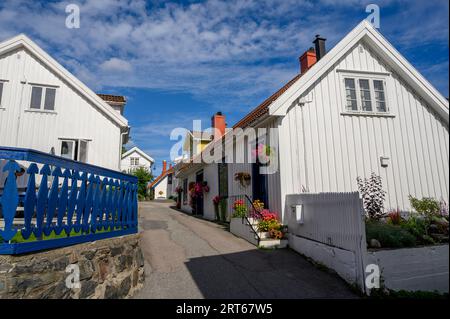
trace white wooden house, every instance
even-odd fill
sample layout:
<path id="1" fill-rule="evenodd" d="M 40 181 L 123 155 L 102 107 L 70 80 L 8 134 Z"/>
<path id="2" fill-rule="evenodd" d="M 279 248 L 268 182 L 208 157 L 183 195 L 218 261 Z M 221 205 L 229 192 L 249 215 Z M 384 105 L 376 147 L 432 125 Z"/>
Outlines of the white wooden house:
<path id="1" fill-rule="evenodd" d="M 344 192 L 357 191 L 357 176 L 368 177 L 373 172 L 380 176 L 386 193 L 386 209 L 410 209 L 408 195 L 419 197 L 432 197 L 449 202 L 449 103 L 370 23 L 363 21 L 348 34 L 329 52 L 325 52 L 325 39 L 317 38 L 315 50 L 308 50 L 300 58 L 301 72 L 279 90 L 237 123 L 233 128 L 259 127 L 276 128 L 276 134 L 263 136 L 262 141 L 275 151 L 278 168 L 273 174 L 261 175 L 252 163 L 232 164 L 191 164 L 178 165 L 176 176 L 186 189 L 190 183 L 203 179 L 209 183 L 210 192 L 204 195 L 203 215 L 207 218 L 215 218 L 211 199 L 216 195 L 232 196 L 246 194 L 255 199 L 262 199 L 271 210 L 279 212 L 282 218 L 291 210 L 285 206 L 286 195 L 307 192 Z M 233 179 L 236 172 L 248 172 L 252 177 L 252 182 L 245 188 Z M 190 211 L 188 193 L 183 191 L 183 210 Z M 203 152 L 207 152 L 214 143 L 210 143 Z M 217 142 L 222 143 L 230 132 Z M 233 143 L 235 149 L 239 142 Z"/>
<path id="2" fill-rule="evenodd" d="M 120 165 L 122 145 L 127 142 L 129 133 L 128 121 L 123 117 L 124 97 L 109 95 L 97 95 L 68 71 L 25 35 L 20 35 L 0 44 L 0 145 L 12 147 L 29 148 L 116 170 L 120 170 Z"/>
<path id="3" fill-rule="evenodd" d="M 163 166 L 161 174 L 157 177 L 148 185 L 148 189 L 153 193 L 155 199 L 168 199 L 173 196 L 177 196 L 175 190 L 177 186 L 176 181 L 174 175 L 175 171 L 171 164 L 167 169 L 167 162 L 163 160 Z"/>
<path id="4" fill-rule="evenodd" d="M 137 147 L 133 147 L 122 155 L 121 166 L 121 171 L 123 172 L 130 173 L 134 171 L 139 168 L 145 168 L 150 172 L 152 171 L 152 167 L 155 162 L 153 158 Z"/>

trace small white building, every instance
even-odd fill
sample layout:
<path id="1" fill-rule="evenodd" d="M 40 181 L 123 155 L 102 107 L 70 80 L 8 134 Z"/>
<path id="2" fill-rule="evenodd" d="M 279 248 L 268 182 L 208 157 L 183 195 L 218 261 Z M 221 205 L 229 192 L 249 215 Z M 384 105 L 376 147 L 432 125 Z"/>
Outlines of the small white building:
<path id="1" fill-rule="evenodd" d="M 0 44 L 0 145 L 12 147 L 29 148 L 75 160 L 115 170 L 120 170 L 122 145 L 127 142 L 129 133 L 128 121 L 123 117 L 124 98 L 119 96 L 96 94 L 62 66 L 25 35 L 20 35 Z"/>
<path id="2" fill-rule="evenodd" d="M 152 167 L 155 162 L 153 158 L 137 147 L 133 147 L 122 155 L 121 166 L 121 171 L 127 173 L 131 173 L 139 168 L 145 168 L 150 172 L 152 171 Z"/>
<path id="3" fill-rule="evenodd" d="M 167 162 L 163 160 L 163 166 L 161 174 L 157 177 L 148 185 L 148 189 L 153 193 L 155 199 L 168 199 L 172 196 L 176 196 L 175 190 L 177 186 L 174 174 L 175 171 L 171 164 L 167 170 Z"/>
<path id="4" fill-rule="evenodd" d="M 306 51 L 300 58 L 301 72 L 232 127 L 236 129 L 257 128 L 275 129 L 257 138 L 250 136 L 231 142 L 234 154 L 242 144 L 255 146 L 261 144 L 269 146 L 274 155 L 270 164 L 277 164 L 277 169 L 270 174 L 259 174 L 261 165 L 247 161 L 240 163 L 218 164 L 193 163 L 176 165 L 176 176 L 183 188 L 182 207 L 187 212 L 191 211 L 189 190 L 195 182 L 208 182 L 210 191 L 203 196 L 200 213 L 207 218 L 214 218 L 212 199 L 217 195 L 229 198 L 228 209 L 232 204 L 233 197 L 247 195 L 253 199 L 261 199 L 270 210 L 278 212 L 283 221 L 291 209 L 285 205 L 287 195 L 308 192 L 357 192 L 357 177 L 369 177 L 373 172 L 381 177 L 386 196 L 385 209 L 410 210 L 409 195 L 420 198 L 431 197 L 449 202 L 449 103 L 368 21 L 363 21 L 348 34 L 329 52 L 325 52 L 325 39 L 319 37 L 314 41 L 316 49 Z M 210 152 L 215 143 L 229 143 L 226 137 L 234 132 L 228 131 L 224 136 L 204 148 L 203 153 Z M 234 179 L 237 173 L 249 174 L 252 180 L 245 186 Z M 245 156 L 247 160 L 248 150 L 245 146 Z"/>

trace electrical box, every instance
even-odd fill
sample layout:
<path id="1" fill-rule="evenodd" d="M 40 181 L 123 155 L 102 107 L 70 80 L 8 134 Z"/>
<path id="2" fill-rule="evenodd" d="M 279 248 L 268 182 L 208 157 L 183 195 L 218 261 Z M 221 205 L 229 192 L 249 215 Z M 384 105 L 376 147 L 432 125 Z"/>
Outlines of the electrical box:
<path id="1" fill-rule="evenodd" d="M 380 163 L 382 167 L 388 167 L 389 165 L 390 158 L 389 157 L 381 156 L 380 159 Z"/>

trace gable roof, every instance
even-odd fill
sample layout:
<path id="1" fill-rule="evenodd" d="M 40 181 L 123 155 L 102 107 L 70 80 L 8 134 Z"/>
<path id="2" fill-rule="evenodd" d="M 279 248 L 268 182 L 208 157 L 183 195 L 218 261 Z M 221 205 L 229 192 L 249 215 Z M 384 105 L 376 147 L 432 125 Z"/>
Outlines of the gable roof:
<path id="1" fill-rule="evenodd" d="M 153 163 L 155 162 L 153 158 L 148 155 L 143 151 L 137 147 L 135 146 L 126 152 L 122 155 L 122 159 L 126 158 L 127 157 L 133 153 L 136 152 L 140 154 L 141 156 L 145 158 L 149 161 Z"/>
<path id="2" fill-rule="evenodd" d="M 121 127 L 128 127 L 128 122 L 124 117 L 114 110 L 100 97 L 78 79 L 42 49 L 34 42 L 24 34 L 21 34 L 13 38 L 0 43 L 0 56 L 4 54 L 22 47 L 28 51 L 39 60 L 53 72 L 63 79 L 70 86 L 81 94 L 111 120 Z"/>
<path id="3" fill-rule="evenodd" d="M 162 172 L 157 178 L 148 185 L 148 188 L 153 188 L 157 186 L 163 179 L 169 175 L 174 173 L 175 171 L 175 170 L 172 166 L 171 168 L 167 170 Z"/>
<path id="4" fill-rule="evenodd" d="M 310 87 L 351 49 L 355 45 L 360 41 L 363 40 L 381 57 L 386 61 L 388 65 L 420 95 L 443 119 L 448 126 L 449 122 L 449 102 L 408 62 L 368 21 L 364 20 L 349 33 L 331 50 L 321 59 L 315 64 L 300 78 L 295 83 L 269 105 L 269 115 L 284 116 L 288 109 L 303 92 L 307 91 Z"/>

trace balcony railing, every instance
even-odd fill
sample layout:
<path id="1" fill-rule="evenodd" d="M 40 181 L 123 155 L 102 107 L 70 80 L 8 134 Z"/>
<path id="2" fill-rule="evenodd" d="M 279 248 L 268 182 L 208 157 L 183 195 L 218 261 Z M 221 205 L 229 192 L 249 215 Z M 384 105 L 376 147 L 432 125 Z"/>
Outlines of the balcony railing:
<path id="1" fill-rule="evenodd" d="M 28 149 L 0 147 L 0 254 L 18 254 L 70 245 L 136 233 L 138 228 L 137 178 L 132 176 L 108 169 L 71 160 Z"/>

